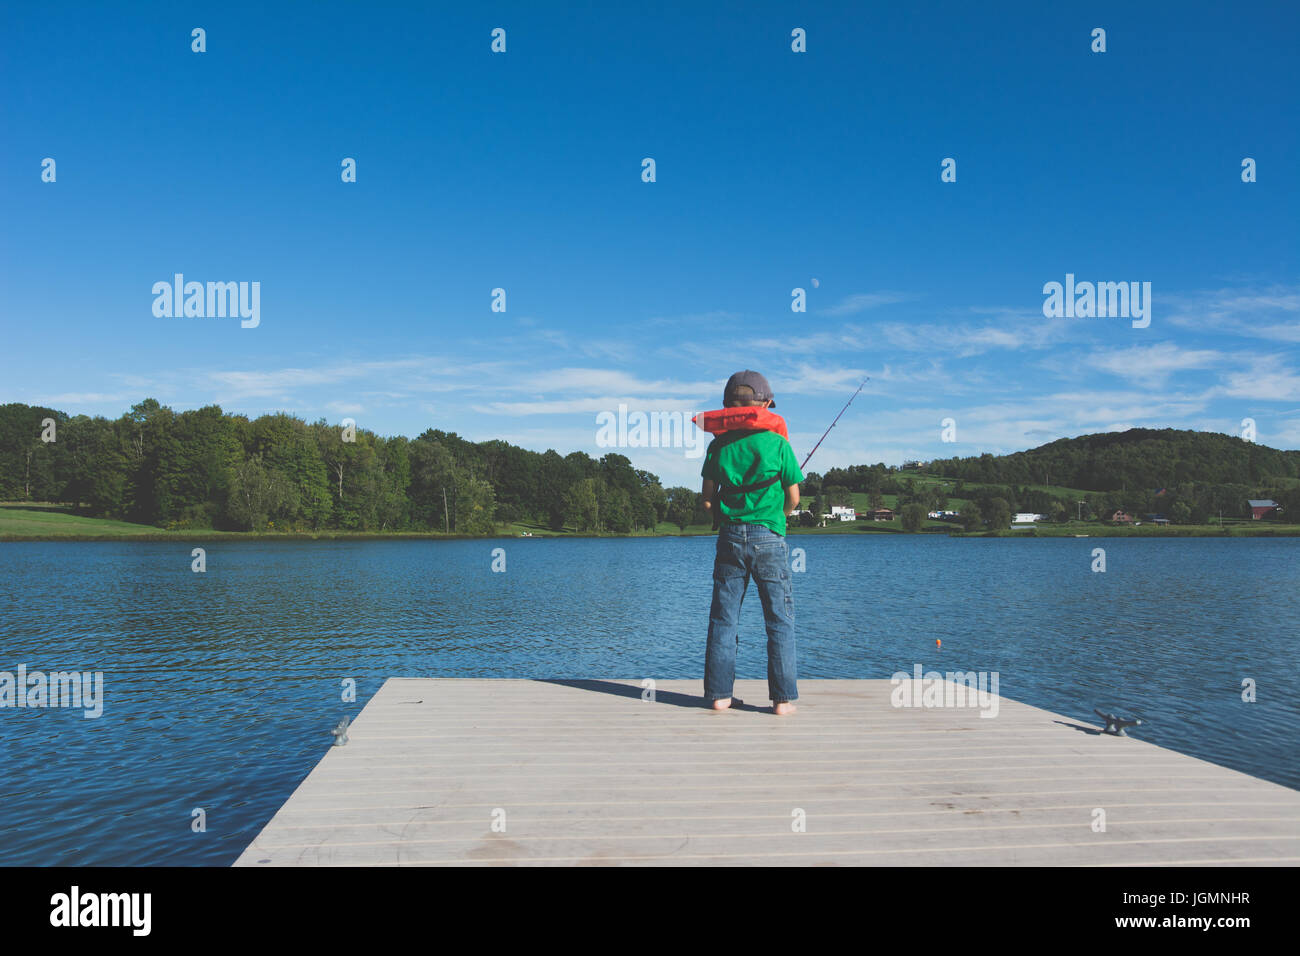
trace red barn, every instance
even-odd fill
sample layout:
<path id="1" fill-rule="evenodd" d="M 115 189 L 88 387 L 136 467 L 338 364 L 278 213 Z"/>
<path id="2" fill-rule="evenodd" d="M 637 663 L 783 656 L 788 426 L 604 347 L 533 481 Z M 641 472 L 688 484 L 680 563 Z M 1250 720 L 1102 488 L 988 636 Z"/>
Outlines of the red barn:
<path id="1" fill-rule="evenodd" d="M 1262 500 L 1250 499 L 1248 503 L 1251 509 L 1251 516 L 1253 520 L 1259 520 L 1263 518 L 1273 517 L 1280 512 L 1280 508 L 1275 501 L 1266 499 Z"/>

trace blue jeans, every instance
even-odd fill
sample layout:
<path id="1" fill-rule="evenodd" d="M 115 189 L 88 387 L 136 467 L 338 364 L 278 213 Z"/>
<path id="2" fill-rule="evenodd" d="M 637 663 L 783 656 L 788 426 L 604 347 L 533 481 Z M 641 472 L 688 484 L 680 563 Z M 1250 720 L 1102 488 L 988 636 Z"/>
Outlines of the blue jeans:
<path id="1" fill-rule="evenodd" d="M 762 525 L 723 522 L 718 535 L 713 577 L 713 593 L 709 624 L 704 683 L 705 696 L 708 701 L 731 698 L 734 685 L 739 613 L 751 576 L 756 583 L 763 608 L 767 637 L 769 699 L 778 703 L 797 699 L 796 653 L 792 588 L 786 539 Z"/>

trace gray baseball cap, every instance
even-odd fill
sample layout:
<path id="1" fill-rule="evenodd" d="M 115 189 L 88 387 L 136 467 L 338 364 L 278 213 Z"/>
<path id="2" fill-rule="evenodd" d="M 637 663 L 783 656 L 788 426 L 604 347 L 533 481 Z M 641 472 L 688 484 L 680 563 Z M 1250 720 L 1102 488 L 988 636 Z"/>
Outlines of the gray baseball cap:
<path id="1" fill-rule="evenodd" d="M 747 386 L 753 391 L 755 399 L 759 401 L 772 400 L 772 408 L 776 405 L 772 391 L 767 379 L 760 372 L 749 370 L 744 370 L 734 373 L 729 379 L 724 390 L 724 404 L 731 393 L 739 386 Z"/>

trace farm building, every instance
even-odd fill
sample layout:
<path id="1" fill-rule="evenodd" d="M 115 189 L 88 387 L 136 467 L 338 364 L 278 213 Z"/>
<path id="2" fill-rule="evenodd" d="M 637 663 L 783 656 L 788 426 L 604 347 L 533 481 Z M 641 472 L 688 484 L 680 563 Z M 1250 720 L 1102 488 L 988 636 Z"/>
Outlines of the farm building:
<path id="1" fill-rule="evenodd" d="M 1250 507 L 1252 520 L 1258 520 L 1277 516 L 1281 510 L 1278 504 L 1274 501 L 1270 499 L 1251 499 L 1247 501 Z"/>

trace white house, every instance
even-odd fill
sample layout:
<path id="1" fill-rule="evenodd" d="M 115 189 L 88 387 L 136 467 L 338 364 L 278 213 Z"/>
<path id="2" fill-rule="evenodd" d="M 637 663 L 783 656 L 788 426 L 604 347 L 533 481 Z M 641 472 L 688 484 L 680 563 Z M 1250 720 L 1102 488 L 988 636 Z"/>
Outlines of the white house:
<path id="1" fill-rule="evenodd" d="M 830 512 L 830 518 L 842 521 L 852 521 L 856 520 L 856 513 L 853 507 L 842 506 L 832 506 Z"/>

